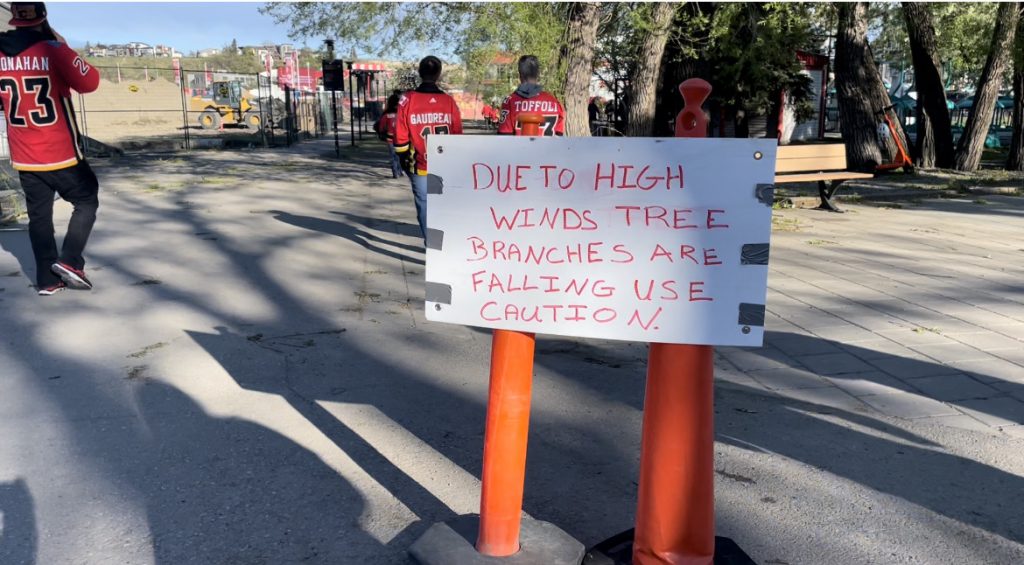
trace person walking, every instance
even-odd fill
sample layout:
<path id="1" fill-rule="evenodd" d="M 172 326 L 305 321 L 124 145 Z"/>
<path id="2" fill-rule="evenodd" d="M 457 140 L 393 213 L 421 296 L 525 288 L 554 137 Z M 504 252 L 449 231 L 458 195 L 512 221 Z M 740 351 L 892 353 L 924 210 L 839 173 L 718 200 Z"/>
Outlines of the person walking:
<path id="1" fill-rule="evenodd" d="M 395 93 L 388 97 L 384 113 L 375 125 L 375 130 L 382 141 L 385 141 L 388 145 L 391 167 L 394 179 L 401 176 L 403 170 L 398 155 L 395 150 L 395 138 L 398 106 L 400 98 L 400 94 Z"/>
<path id="2" fill-rule="evenodd" d="M 422 236 L 426 241 L 427 219 L 427 178 L 428 164 L 426 150 L 426 139 L 429 135 L 462 134 L 463 130 L 460 111 L 454 99 L 437 85 L 442 73 L 442 62 L 433 55 L 421 59 L 418 69 L 421 83 L 418 87 L 403 94 L 400 99 L 396 119 L 395 150 L 410 179 L 419 224 Z"/>
<path id="3" fill-rule="evenodd" d="M 545 119 L 540 126 L 542 136 L 563 136 L 565 127 L 565 112 L 563 106 L 551 93 L 544 91 L 539 83 L 540 68 L 537 56 L 525 55 L 518 60 L 518 69 L 521 85 L 503 101 L 497 131 L 498 135 L 521 135 L 521 125 L 518 119 L 518 115 L 525 112 L 538 113 Z"/>
<path id="4" fill-rule="evenodd" d="M 47 23 L 45 3 L 40 2 L 10 3 L 12 30 L 0 34 L 0 100 L 7 123 L 12 165 L 17 170 L 25 195 L 29 218 L 29 234 L 36 265 L 36 284 L 39 295 L 52 295 L 66 288 L 89 290 L 93 285 L 86 276 L 83 253 L 95 221 L 98 204 L 98 181 L 83 153 L 70 96 L 72 90 L 82 93 L 94 92 L 98 87 L 100 78 L 97 70 L 82 59 Z M 60 253 L 54 235 L 53 213 L 55 193 L 74 207 Z"/>

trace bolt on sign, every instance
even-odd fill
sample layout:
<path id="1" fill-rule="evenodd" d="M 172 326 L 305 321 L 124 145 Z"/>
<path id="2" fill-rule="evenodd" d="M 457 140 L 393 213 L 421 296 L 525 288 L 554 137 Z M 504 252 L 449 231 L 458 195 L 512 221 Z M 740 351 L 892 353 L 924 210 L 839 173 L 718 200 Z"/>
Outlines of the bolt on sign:
<path id="1" fill-rule="evenodd" d="M 569 336 L 680 344 L 759 346 L 763 341 L 776 141 L 755 139 L 547 138 L 480 136 L 429 136 L 429 154 L 426 290 L 427 320 L 499 329 Z"/>

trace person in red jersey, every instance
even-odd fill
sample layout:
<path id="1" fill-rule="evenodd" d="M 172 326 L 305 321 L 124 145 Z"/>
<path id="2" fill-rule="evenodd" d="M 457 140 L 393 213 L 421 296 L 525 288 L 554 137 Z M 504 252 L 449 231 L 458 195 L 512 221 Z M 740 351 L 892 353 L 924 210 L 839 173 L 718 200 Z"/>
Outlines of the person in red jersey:
<path id="1" fill-rule="evenodd" d="M 92 284 L 85 275 L 83 253 L 94 223 L 98 206 L 98 182 L 82 151 L 70 96 L 72 89 L 82 94 L 96 90 L 99 84 L 99 72 L 83 60 L 47 23 L 45 3 L 19 3 L 10 4 L 13 30 L 0 34 L 0 100 L 7 123 L 12 165 L 18 171 L 29 214 L 29 235 L 36 262 L 36 282 L 39 295 L 51 295 L 65 288 L 92 289 Z M 54 237 L 53 206 L 55 193 L 74 207 L 60 254 Z"/>
<path id="2" fill-rule="evenodd" d="M 561 103 L 550 93 L 543 90 L 539 83 L 540 68 L 537 56 L 525 55 L 518 60 L 518 68 L 521 85 L 502 103 L 497 134 L 502 135 L 521 135 L 521 125 L 518 120 L 518 115 L 522 113 L 537 113 L 543 116 L 544 121 L 540 126 L 542 136 L 563 136 L 565 128 L 565 112 Z"/>
<path id="3" fill-rule="evenodd" d="M 388 97 L 384 113 L 375 125 L 375 129 L 383 141 L 387 142 L 389 151 L 391 168 L 393 174 L 393 178 L 398 178 L 401 174 L 403 169 L 399 160 L 398 155 L 395 151 L 395 136 L 396 130 L 398 105 L 401 93 L 397 92 Z"/>
<path id="4" fill-rule="evenodd" d="M 426 138 L 430 135 L 463 133 L 460 111 L 454 99 L 439 88 L 436 83 L 441 78 L 442 63 L 436 56 L 428 56 L 420 61 L 418 71 L 422 82 L 417 88 L 404 93 L 400 100 L 396 120 L 395 149 L 410 179 L 421 233 L 426 240 L 427 181 L 427 169 Z"/>

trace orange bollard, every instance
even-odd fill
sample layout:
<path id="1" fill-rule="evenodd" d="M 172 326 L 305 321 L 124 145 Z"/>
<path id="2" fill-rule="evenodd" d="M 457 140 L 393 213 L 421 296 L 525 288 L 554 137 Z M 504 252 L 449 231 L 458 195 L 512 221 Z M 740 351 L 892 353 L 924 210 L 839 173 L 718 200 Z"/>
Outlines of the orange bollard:
<path id="1" fill-rule="evenodd" d="M 493 330 L 490 385 L 485 433 L 480 515 L 480 526 L 476 548 L 480 554 L 496 557 L 503 557 L 518 553 L 528 436 L 535 338 L 533 334 L 506 330 Z"/>
<path id="2" fill-rule="evenodd" d="M 713 468 L 714 422 L 713 399 L 713 347 L 707 346 L 651 343 L 650 347 L 644 410 L 637 514 L 633 550 L 633 565 L 712 565 L 714 557 L 714 481 Z M 711 92 L 711 85 L 700 79 L 689 79 L 679 86 L 686 104 L 676 119 L 676 137 L 706 137 L 708 119 L 700 106 Z"/>
<path id="3" fill-rule="evenodd" d="M 478 552 L 486 556 L 505 557 L 518 553 L 526 462 L 535 342 L 535 334 L 506 330 L 493 330 L 491 368 L 485 432 L 480 513 L 480 525 L 476 547 Z M 537 136 L 543 119 L 539 114 L 521 114 L 522 135 Z"/>
<path id="4" fill-rule="evenodd" d="M 637 513 L 633 552 L 633 565 L 711 565 L 714 557 L 713 404 L 713 347 L 651 343 L 645 397 Z"/>
<path id="5" fill-rule="evenodd" d="M 518 116 L 518 120 L 520 124 L 521 131 L 520 135 L 527 136 L 539 136 L 542 134 L 539 128 L 540 125 L 544 120 L 542 115 L 538 113 L 520 113 Z"/>

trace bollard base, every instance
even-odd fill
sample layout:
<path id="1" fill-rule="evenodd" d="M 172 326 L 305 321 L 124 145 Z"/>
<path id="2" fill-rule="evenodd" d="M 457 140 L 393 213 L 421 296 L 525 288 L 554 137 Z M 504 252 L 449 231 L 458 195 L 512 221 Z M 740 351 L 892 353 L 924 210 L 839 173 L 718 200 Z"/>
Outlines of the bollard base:
<path id="1" fill-rule="evenodd" d="M 588 550 L 583 561 L 583 565 L 632 565 L 632 558 L 634 530 L 630 529 L 598 544 Z M 732 539 L 715 536 L 715 546 L 714 565 L 757 565 Z"/>
<path id="2" fill-rule="evenodd" d="M 475 548 L 480 519 L 478 515 L 464 515 L 444 523 L 433 524 L 410 548 L 409 554 L 413 561 L 421 565 L 580 565 L 585 553 L 584 546 L 559 528 L 549 523 L 523 518 L 521 523 L 520 540 L 521 548 L 519 552 L 507 557 L 494 557 L 481 555 Z"/>

